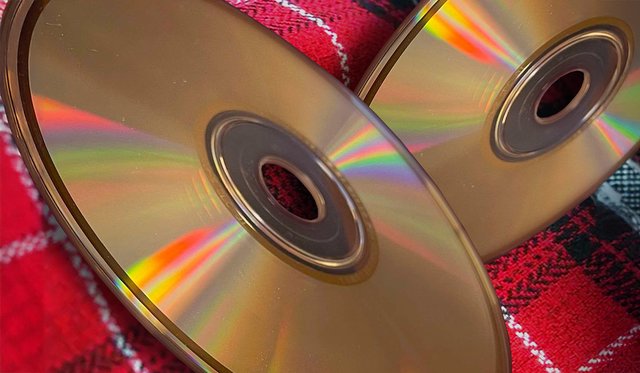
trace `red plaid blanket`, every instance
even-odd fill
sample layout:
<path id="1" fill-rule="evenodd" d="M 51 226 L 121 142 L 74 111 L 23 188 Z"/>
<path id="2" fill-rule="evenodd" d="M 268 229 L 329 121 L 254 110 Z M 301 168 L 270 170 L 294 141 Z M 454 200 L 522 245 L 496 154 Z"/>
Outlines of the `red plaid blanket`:
<path id="1" fill-rule="evenodd" d="M 595 194 L 546 230 L 486 267 L 503 305 L 503 312 L 510 335 L 514 372 L 640 372 L 640 235 L 640 167 L 635 159 L 629 162 Z M 67 240 L 39 197 L 15 147 L 4 116 L 4 109 L 0 109 L 0 231 L 0 371 L 110 371 L 167 372 L 188 370 L 123 309 Z M 408 0 L 227 0 L 233 5 L 271 29 L 350 87 L 355 85 L 376 53 L 415 4 Z M 0 0 L 0 13 L 5 6 Z"/>

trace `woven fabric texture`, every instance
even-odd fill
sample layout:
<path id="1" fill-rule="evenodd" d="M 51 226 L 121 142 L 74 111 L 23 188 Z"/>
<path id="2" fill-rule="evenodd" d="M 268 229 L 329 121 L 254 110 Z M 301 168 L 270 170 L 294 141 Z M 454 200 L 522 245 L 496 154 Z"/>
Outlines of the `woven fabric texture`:
<path id="1" fill-rule="evenodd" d="M 640 372 L 640 203 L 640 157 L 628 161 L 598 192 L 554 224 L 519 247 L 486 267 L 499 297 L 510 338 L 514 372 Z M 4 110 L 0 109 L 0 319 L 0 372 L 183 372 L 189 370 L 140 325 L 121 305 L 82 259 L 77 249 L 70 244 L 36 191 L 17 150 L 6 122 Z M 226 0 L 269 28 L 301 51 L 352 89 L 378 51 L 415 4 L 408 0 Z M 0 0 L 0 13 L 6 5 Z M 270 182 L 277 184 L 277 173 Z"/>

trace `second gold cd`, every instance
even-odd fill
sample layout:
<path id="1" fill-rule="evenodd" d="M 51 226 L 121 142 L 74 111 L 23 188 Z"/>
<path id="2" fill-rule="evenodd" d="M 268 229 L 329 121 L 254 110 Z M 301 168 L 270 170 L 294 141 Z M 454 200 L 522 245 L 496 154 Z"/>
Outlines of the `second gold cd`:
<path id="1" fill-rule="evenodd" d="M 560 1 L 424 0 L 383 51 L 361 83 L 358 93 L 403 141 L 436 183 L 462 223 L 483 259 L 492 259 L 539 231 L 586 198 L 638 148 L 640 137 L 640 16 L 640 1 L 581 0 Z"/>

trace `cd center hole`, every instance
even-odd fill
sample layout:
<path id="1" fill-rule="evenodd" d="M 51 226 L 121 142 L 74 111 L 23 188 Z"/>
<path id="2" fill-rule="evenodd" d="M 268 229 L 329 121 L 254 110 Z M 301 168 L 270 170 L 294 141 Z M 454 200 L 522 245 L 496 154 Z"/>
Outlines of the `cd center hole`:
<path id="1" fill-rule="evenodd" d="M 536 110 L 537 117 L 541 119 L 555 119 L 553 117 L 561 113 L 570 106 L 576 106 L 571 104 L 582 91 L 585 81 L 585 73 L 581 71 L 576 70 L 563 75 L 554 82 L 544 91 L 538 103 Z"/>
<path id="2" fill-rule="evenodd" d="M 278 204 L 292 214 L 304 220 L 312 221 L 317 219 L 319 215 L 318 205 L 314 197 L 305 184 L 292 171 L 281 165 L 268 162 L 261 166 L 262 179 L 265 187 Z"/>

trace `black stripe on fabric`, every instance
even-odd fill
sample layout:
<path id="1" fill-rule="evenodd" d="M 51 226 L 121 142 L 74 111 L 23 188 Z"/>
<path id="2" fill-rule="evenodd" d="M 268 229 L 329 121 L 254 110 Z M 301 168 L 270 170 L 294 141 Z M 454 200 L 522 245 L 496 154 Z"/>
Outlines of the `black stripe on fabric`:
<path id="1" fill-rule="evenodd" d="M 405 17 L 415 6 L 414 2 L 410 0 L 390 0 L 386 1 L 366 0 L 352 0 L 358 5 L 366 10 L 370 13 L 391 24 L 395 27 L 398 27 Z"/>

